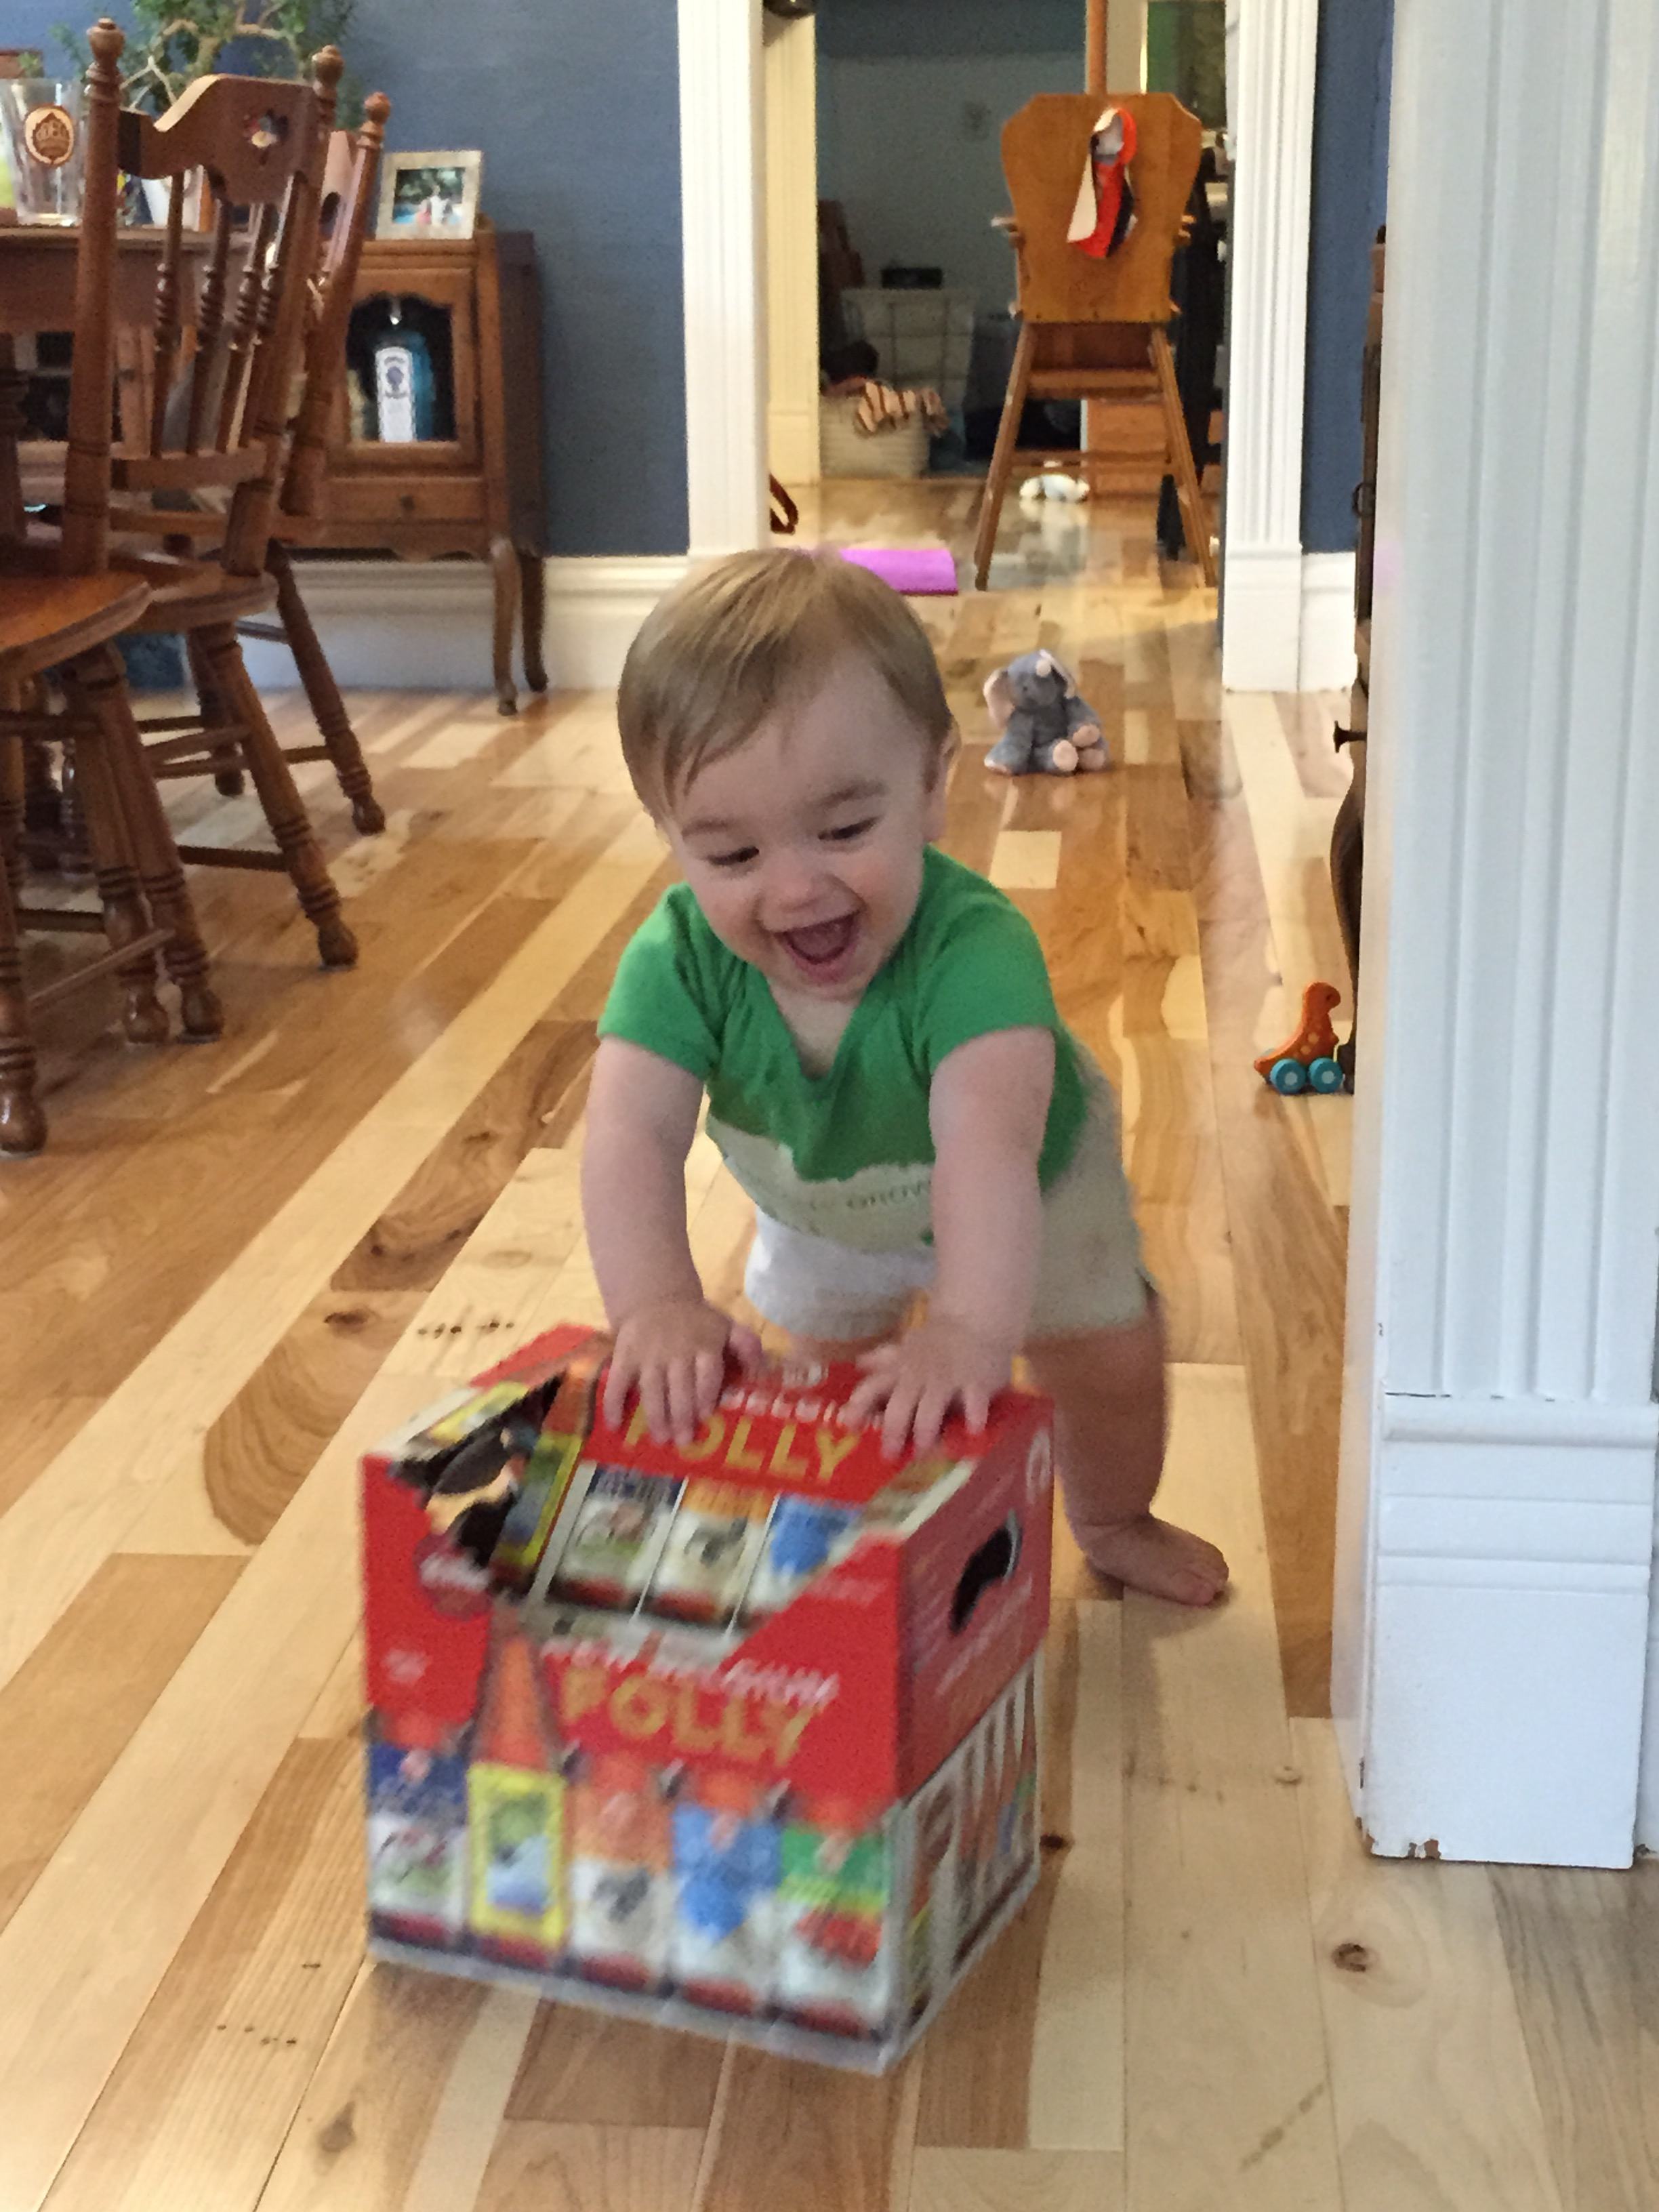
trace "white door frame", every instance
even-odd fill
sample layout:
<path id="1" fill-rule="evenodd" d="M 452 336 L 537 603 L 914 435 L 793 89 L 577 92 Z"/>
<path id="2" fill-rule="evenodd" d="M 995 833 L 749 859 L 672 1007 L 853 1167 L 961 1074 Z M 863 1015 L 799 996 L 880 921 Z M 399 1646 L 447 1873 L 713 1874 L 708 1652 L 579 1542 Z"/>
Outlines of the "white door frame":
<path id="1" fill-rule="evenodd" d="M 814 483 L 820 476 L 816 21 L 813 17 L 786 18 L 768 13 L 763 16 L 767 351 L 767 450 L 771 472 L 788 485 Z"/>
<path id="2" fill-rule="evenodd" d="M 1291 691 L 1352 680 L 1352 561 L 1339 556 L 1337 656 L 1318 650 L 1328 631 L 1310 620 L 1308 666 L 1304 668 L 1304 566 L 1301 533 L 1307 298 L 1318 0 L 1243 0 L 1229 27 L 1229 113 L 1234 167 L 1228 249 L 1231 264 L 1226 403 L 1222 679 L 1229 690 Z M 1328 587 L 1320 595 L 1321 611 L 1332 599 Z"/>
<path id="3" fill-rule="evenodd" d="M 1356 1808 L 1379 1851 L 1622 1867 L 1637 1841 L 1659 1422 L 1653 1384 L 1659 1279 L 1659 762 L 1647 729 L 1659 666 L 1659 22 L 1645 0 L 1397 0 L 1374 617 L 1361 1027 L 1355 1129 L 1333 1699 Z"/>
<path id="4" fill-rule="evenodd" d="M 1351 635 L 1352 562 L 1304 567 L 1300 532 L 1307 266 L 1317 0 L 1244 0 L 1234 42 L 1238 84 L 1232 123 L 1237 166 L 1233 198 L 1234 267 L 1228 398 L 1228 529 L 1223 568 L 1228 616 L 1223 677 L 1230 688 L 1292 690 L 1346 682 L 1343 640 Z M 760 0 L 679 0 L 682 224 L 685 293 L 687 459 L 691 557 L 766 542 L 767 356 L 766 167 Z M 1330 626 L 1304 623 L 1304 603 L 1335 611 L 1336 656 L 1319 648 Z"/>
<path id="5" fill-rule="evenodd" d="M 689 550 L 692 561 L 765 544 L 769 530 L 766 481 L 764 144 L 760 0 L 678 0 Z"/>

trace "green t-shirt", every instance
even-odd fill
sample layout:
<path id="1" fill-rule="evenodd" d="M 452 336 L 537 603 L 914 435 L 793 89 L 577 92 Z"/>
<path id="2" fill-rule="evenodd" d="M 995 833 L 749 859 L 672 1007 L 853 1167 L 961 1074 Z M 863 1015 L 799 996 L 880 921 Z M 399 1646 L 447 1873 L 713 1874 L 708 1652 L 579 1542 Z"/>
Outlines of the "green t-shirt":
<path id="1" fill-rule="evenodd" d="M 981 1035 L 1016 1027 L 1046 1027 L 1056 1039 L 1055 1080 L 1038 1171 L 1045 1189 L 1069 1161 L 1087 1108 L 1076 1044 L 1060 1019 L 1036 935 L 1011 901 L 976 873 L 930 847 L 917 908 L 901 942 L 855 1006 L 828 1073 L 809 1075 L 763 975 L 720 942 L 684 884 L 672 887 L 625 950 L 599 1028 L 684 1067 L 708 1088 L 709 1130 L 737 1180 L 763 1212 L 787 1226 L 872 1252 L 908 1249 L 932 1238 L 929 1091 L 937 1067 L 955 1048 Z"/>

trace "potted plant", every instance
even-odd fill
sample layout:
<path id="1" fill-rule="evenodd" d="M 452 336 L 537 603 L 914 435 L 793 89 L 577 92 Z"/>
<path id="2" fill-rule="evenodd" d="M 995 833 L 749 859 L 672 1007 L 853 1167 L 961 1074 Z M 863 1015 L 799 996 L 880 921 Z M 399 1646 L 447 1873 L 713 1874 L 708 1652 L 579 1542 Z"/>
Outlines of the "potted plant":
<path id="1" fill-rule="evenodd" d="M 309 76 L 311 57 L 325 44 L 343 46 L 356 9 L 356 0 L 132 0 L 133 27 L 124 57 L 123 101 L 126 105 L 162 113 L 197 78 L 222 70 L 301 81 Z M 54 33 L 83 70 L 91 58 L 83 41 L 70 27 L 59 25 Z M 346 81 L 342 86 L 339 121 L 349 127 L 360 120 L 361 97 Z"/>

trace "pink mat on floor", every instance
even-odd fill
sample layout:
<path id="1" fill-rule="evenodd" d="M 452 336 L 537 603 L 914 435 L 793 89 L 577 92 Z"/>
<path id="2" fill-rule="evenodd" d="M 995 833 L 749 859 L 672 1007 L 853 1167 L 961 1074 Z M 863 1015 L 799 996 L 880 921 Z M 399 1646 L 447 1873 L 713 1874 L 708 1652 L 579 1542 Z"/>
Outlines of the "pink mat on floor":
<path id="1" fill-rule="evenodd" d="M 947 549 L 936 547 L 915 549 L 842 549 L 842 559 L 867 568 L 902 594 L 957 596 L 958 585 L 955 560 Z"/>

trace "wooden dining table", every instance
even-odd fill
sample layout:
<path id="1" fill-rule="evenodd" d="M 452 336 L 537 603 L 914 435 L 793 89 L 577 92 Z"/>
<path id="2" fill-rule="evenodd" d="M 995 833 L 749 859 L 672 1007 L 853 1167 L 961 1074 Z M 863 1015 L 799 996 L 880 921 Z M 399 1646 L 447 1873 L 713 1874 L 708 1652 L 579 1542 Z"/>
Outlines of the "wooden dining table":
<path id="1" fill-rule="evenodd" d="M 74 330 L 79 238 L 78 226 L 0 224 L 0 538 L 22 537 L 24 526 L 19 447 L 28 375 L 15 368 L 15 338 Z M 147 326 L 152 319 L 166 235 L 162 228 L 145 226 L 118 230 L 114 263 L 114 320 L 118 329 Z M 185 275 L 210 248 L 209 234 L 186 230 L 182 240 Z"/>

